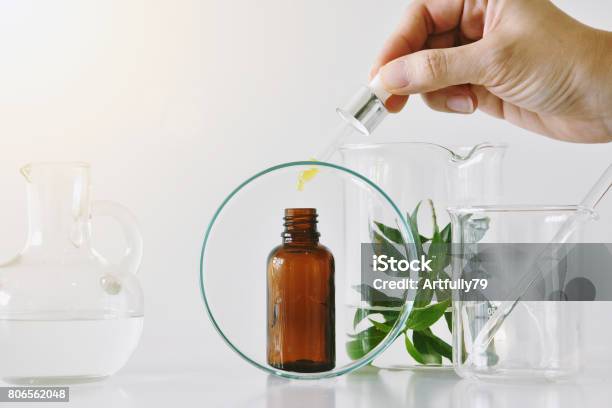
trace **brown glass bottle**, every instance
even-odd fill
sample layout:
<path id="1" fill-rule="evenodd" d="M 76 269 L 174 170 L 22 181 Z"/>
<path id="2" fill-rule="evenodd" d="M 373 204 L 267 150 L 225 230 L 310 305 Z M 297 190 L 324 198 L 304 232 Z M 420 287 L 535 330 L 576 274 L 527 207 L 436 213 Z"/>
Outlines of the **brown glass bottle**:
<path id="1" fill-rule="evenodd" d="M 298 372 L 319 372 L 331 370 L 335 365 L 335 312 L 334 259 L 332 253 L 319 243 L 319 234 L 317 230 L 317 216 L 316 209 L 308 208 L 285 209 L 283 240 L 282 244 L 271 251 L 267 263 L 267 357 L 269 365 L 284 370 Z"/>

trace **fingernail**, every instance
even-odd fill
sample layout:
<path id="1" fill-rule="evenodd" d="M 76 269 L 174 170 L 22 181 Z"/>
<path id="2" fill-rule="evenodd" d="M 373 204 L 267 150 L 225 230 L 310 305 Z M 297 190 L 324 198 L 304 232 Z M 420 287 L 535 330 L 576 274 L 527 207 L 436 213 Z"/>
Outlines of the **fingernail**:
<path id="1" fill-rule="evenodd" d="M 449 110 L 459 113 L 472 113 L 474 110 L 474 105 L 472 99 L 468 96 L 449 96 L 446 101 L 446 105 Z"/>
<path id="2" fill-rule="evenodd" d="M 397 60 L 387 64 L 380 69 L 381 78 L 383 83 L 388 90 L 396 90 L 401 89 L 407 86 L 409 82 L 406 74 L 405 63 L 401 60 Z"/>

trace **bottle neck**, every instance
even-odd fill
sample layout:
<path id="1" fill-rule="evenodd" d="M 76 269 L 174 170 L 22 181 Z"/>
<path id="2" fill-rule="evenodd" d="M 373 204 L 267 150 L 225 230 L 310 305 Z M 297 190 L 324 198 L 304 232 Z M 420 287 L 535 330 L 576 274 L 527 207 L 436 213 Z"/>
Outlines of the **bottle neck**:
<path id="1" fill-rule="evenodd" d="M 305 209 L 285 209 L 284 224 L 285 229 L 281 235 L 283 240 L 283 244 L 288 245 L 316 245 L 319 241 L 319 237 L 320 235 L 317 229 L 317 218 L 318 216 L 315 209 L 303 208 Z"/>

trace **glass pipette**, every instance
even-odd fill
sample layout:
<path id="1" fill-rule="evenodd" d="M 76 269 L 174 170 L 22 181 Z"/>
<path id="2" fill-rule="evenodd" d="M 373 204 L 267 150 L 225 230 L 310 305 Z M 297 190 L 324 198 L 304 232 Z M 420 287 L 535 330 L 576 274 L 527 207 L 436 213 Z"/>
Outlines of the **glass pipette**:
<path id="1" fill-rule="evenodd" d="M 386 91 L 383 86 L 379 74 L 366 86 L 362 86 L 349 102 L 346 106 L 335 109 L 342 119 L 342 121 L 333 132 L 331 142 L 310 160 L 326 162 L 330 161 L 336 151 L 344 144 L 351 134 L 356 134 L 365 136 L 369 136 L 382 121 L 388 112 L 384 104 L 391 94 Z M 305 183 L 315 177 L 319 170 L 315 166 L 301 172 L 298 177 L 297 190 L 303 190 Z"/>

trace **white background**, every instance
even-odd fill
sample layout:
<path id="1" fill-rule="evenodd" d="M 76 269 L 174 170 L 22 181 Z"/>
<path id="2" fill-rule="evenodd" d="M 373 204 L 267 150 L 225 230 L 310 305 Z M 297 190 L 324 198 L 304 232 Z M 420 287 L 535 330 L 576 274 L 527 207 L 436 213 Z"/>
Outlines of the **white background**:
<path id="1" fill-rule="evenodd" d="M 210 368 L 224 362 L 252 371 L 222 343 L 205 316 L 198 288 L 198 264 L 203 234 L 212 214 L 227 192 L 249 175 L 272 164 L 307 158 L 324 144 L 337 119 L 334 109 L 364 83 L 376 53 L 404 10 L 406 1 L 322 0 L 300 1 L 266 0 L 203 1 L 199 0 L 163 1 L 36 1 L 0 2 L 0 186 L 0 255 L 7 258 L 19 250 L 25 238 L 26 219 L 24 187 L 17 169 L 26 162 L 41 160 L 80 160 L 92 163 L 96 198 L 117 200 L 131 209 L 140 220 L 145 241 L 145 256 L 141 272 L 146 298 L 145 336 L 125 371 L 151 373 Z M 401 114 L 390 117 L 380 126 L 380 135 L 405 135 L 406 140 L 430 141 L 443 144 L 471 144 L 485 140 L 510 144 L 507 160 L 508 202 L 575 204 L 610 161 L 612 145 L 577 145 L 558 142 L 535 135 L 479 113 L 467 117 L 431 112 L 414 96 Z M 555 3 L 584 23 L 612 30 L 612 4 L 600 0 L 576 1 L 563 0 Z M 118 255 L 122 242 L 108 243 L 120 231 L 114 226 L 100 223 L 99 244 L 110 256 Z M 602 223 L 609 229 L 612 212 L 612 202 L 604 202 Z"/>

